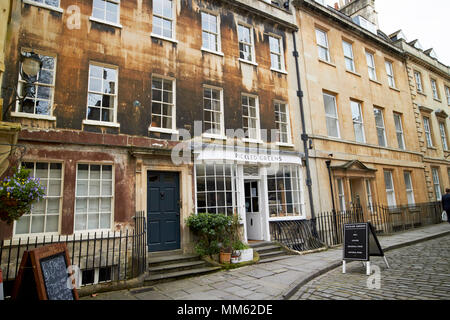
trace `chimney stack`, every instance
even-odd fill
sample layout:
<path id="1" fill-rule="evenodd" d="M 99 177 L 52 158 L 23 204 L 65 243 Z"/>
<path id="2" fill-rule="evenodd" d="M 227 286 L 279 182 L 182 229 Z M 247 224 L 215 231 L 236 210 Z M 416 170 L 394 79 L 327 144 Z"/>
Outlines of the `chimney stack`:
<path id="1" fill-rule="evenodd" d="M 336 2 L 335 1 L 334 8 L 337 10 L 339 10 L 339 4 Z"/>
<path id="2" fill-rule="evenodd" d="M 350 17 L 353 18 L 357 16 L 361 16 L 372 23 L 378 27 L 379 26 L 378 19 L 378 14 L 375 9 L 375 0 L 356 0 L 350 1 L 346 0 L 345 6 L 341 7 L 340 11 Z"/>

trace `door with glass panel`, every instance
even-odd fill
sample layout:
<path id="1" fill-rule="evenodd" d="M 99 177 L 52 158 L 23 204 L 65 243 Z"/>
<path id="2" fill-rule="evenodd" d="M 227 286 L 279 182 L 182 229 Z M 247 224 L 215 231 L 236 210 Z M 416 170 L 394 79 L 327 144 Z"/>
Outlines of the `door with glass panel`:
<path id="1" fill-rule="evenodd" d="M 263 240 L 262 229 L 262 217 L 260 205 L 260 189 L 258 180 L 247 180 L 244 182 L 245 196 L 246 222 L 247 222 L 247 236 L 248 240 Z"/>

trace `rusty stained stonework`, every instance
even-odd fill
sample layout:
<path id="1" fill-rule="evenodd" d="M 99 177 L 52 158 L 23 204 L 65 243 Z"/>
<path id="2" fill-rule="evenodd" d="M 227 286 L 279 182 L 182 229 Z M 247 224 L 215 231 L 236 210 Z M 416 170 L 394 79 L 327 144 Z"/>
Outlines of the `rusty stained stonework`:
<path id="1" fill-rule="evenodd" d="M 286 65 L 288 41 L 291 41 L 293 27 L 279 24 L 256 13 L 247 11 L 236 5 L 236 1 L 210 1 L 176 0 L 175 36 L 177 43 L 152 37 L 152 1 L 120 1 L 120 20 L 121 28 L 89 20 L 92 13 L 92 0 L 82 0 L 75 2 L 81 13 L 81 28 L 71 30 L 66 25 L 69 15 L 68 6 L 75 4 L 70 0 L 60 0 L 61 13 L 15 0 L 13 6 L 2 94 L 6 102 L 12 100 L 12 88 L 17 85 L 20 51 L 25 49 L 56 56 L 56 73 L 52 114 L 56 121 L 7 116 L 7 120 L 19 122 L 24 128 L 19 137 L 19 142 L 28 146 L 28 152 L 23 159 L 30 161 L 58 161 L 64 163 L 64 187 L 60 234 L 73 234 L 76 173 L 76 163 L 113 163 L 115 176 L 114 211 L 114 226 L 121 227 L 131 224 L 136 208 L 136 195 L 146 192 L 146 186 L 141 186 L 142 190 L 136 190 L 137 159 L 132 154 L 133 147 L 150 151 L 156 149 L 168 151 L 178 142 L 167 140 L 170 136 L 149 134 L 151 114 L 151 85 L 152 74 L 176 79 L 176 129 L 188 129 L 193 137 L 194 121 L 203 121 L 203 84 L 223 88 L 225 129 L 241 129 L 243 125 L 242 118 L 241 93 L 257 95 L 259 100 L 261 129 L 275 129 L 274 100 L 285 101 L 288 105 L 297 103 L 289 100 L 289 91 L 296 90 L 296 84 L 289 84 L 287 74 L 271 71 L 269 33 L 282 38 Z M 90 61 L 113 66 L 118 68 L 117 117 L 120 128 L 82 124 L 86 118 L 89 68 Z M 219 15 L 222 57 L 201 50 L 202 42 L 201 10 L 205 10 Z M 256 60 L 257 66 L 240 62 L 237 29 L 237 22 L 253 26 Z M 1 226 L 5 235 L 12 236 L 12 227 Z M 159 160 L 171 165 L 170 156 Z M 286 15 L 286 11 L 270 6 Z M 139 101 L 141 106 L 135 106 L 133 101 Z"/>

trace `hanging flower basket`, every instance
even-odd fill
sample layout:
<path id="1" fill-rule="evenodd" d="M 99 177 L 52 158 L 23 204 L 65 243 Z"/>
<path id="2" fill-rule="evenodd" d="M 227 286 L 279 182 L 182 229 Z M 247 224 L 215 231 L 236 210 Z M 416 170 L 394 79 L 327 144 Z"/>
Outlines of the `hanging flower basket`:
<path id="1" fill-rule="evenodd" d="M 30 171 L 22 167 L 18 170 L 15 170 L 13 176 L 5 178 L 0 184 L 0 220 L 4 221 L 10 224 L 19 219 L 23 215 L 30 212 L 32 204 L 36 201 L 43 199 L 45 192 L 45 188 L 40 184 L 39 179 L 35 179 L 34 177 L 30 177 Z"/>

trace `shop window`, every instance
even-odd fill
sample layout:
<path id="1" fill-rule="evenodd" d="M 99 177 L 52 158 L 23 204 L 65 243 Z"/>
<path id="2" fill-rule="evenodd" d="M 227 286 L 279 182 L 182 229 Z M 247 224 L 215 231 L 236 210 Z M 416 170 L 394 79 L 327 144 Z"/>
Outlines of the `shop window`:
<path id="1" fill-rule="evenodd" d="M 268 191 L 269 203 L 269 214 L 271 218 L 287 217 L 291 216 L 301 216 L 302 214 L 301 175 L 299 167 L 295 166 L 288 166 L 282 165 L 275 172 L 271 172 L 270 167 L 267 176 Z"/>
<path id="2" fill-rule="evenodd" d="M 237 212 L 236 195 L 236 187 L 235 183 L 236 179 L 236 171 L 235 166 L 224 164 L 200 164 L 195 166 L 196 176 L 196 184 L 197 206 L 196 204 L 197 213 L 218 213 L 230 216 Z"/>
<path id="3" fill-rule="evenodd" d="M 49 233 L 57 233 L 59 228 L 59 219 L 61 210 L 62 196 L 62 163 L 25 162 L 21 165 L 32 172 L 29 174 L 40 180 L 40 184 L 45 187 L 45 196 L 43 200 L 34 203 L 32 207 L 31 213 L 23 215 L 15 224 L 15 235 Z"/>
<path id="4" fill-rule="evenodd" d="M 113 178 L 112 165 L 78 164 L 77 168 L 76 189 L 75 220 L 75 231 L 96 230 L 109 230 L 111 227 L 111 222 L 113 206 Z"/>

